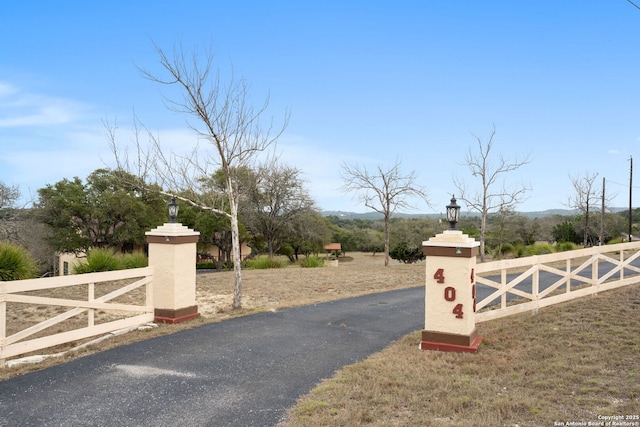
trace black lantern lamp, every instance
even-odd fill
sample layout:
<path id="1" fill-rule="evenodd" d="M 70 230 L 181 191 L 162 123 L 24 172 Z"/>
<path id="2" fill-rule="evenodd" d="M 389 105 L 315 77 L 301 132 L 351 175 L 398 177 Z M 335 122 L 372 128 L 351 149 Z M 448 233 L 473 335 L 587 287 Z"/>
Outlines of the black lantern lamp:
<path id="1" fill-rule="evenodd" d="M 168 205 L 168 208 L 170 220 L 171 223 L 175 223 L 178 214 L 179 206 L 176 201 L 176 197 L 172 197 L 171 201 Z"/>
<path id="2" fill-rule="evenodd" d="M 449 205 L 446 206 L 446 213 L 447 219 L 450 224 L 450 230 L 456 230 L 456 223 L 458 222 L 461 208 L 457 203 L 454 195 L 453 194 Z"/>

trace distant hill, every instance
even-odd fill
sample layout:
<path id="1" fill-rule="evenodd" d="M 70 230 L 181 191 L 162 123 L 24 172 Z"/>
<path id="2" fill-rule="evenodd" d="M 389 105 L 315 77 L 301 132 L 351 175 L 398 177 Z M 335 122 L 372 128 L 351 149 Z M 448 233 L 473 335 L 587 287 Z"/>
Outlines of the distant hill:
<path id="1" fill-rule="evenodd" d="M 348 219 L 375 220 L 383 219 L 383 215 L 377 212 L 373 212 L 360 213 L 340 211 L 320 211 L 321 215 L 326 216 L 335 216 Z M 562 209 L 548 209 L 550 210 L 527 212 L 518 212 L 518 214 L 528 218 L 539 218 L 551 216 L 573 216 L 578 215 L 578 210 Z M 442 218 L 446 215 L 443 211 L 442 213 L 417 213 L 413 214 L 399 213 L 393 215 L 394 218 Z M 462 212 L 460 216 L 467 217 L 480 215 L 476 212 Z M 615 213 L 628 210 L 627 208 L 610 208 L 609 211 Z"/>
<path id="2" fill-rule="evenodd" d="M 373 212 L 360 213 L 340 211 L 321 211 L 321 216 L 336 216 L 342 218 L 350 219 L 371 220 L 376 220 L 383 219 L 383 215 L 377 212 Z M 412 214 L 399 213 L 392 216 L 395 218 L 419 218 L 432 217 L 437 218 L 441 216 L 441 214 L 418 214 L 420 213 Z"/>
<path id="3" fill-rule="evenodd" d="M 580 212 L 578 210 L 560 209 L 548 209 L 550 210 L 527 212 L 518 212 L 518 214 L 529 218 L 538 218 L 550 216 L 574 216 L 579 215 Z M 628 208 L 609 208 L 608 211 L 610 213 L 616 213 L 624 211 L 628 212 Z"/>
<path id="4" fill-rule="evenodd" d="M 528 218 L 539 218 L 551 216 L 574 216 L 578 214 L 578 210 L 560 209 L 551 209 L 547 210 L 541 211 L 521 212 L 518 212 L 518 214 Z"/>

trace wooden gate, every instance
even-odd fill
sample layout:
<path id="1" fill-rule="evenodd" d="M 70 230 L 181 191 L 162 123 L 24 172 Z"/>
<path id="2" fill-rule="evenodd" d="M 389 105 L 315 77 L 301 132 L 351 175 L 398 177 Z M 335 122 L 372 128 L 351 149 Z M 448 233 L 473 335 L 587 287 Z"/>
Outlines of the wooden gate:
<path id="1" fill-rule="evenodd" d="M 6 282 L 0 282 L 0 367 L 4 364 L 5 359 L 30 352 L 153 321 L 154 317 L 152 277 L 154 270 L 150 267 L 135 269 Z"/>
<path id="2" fill-rule="evenodd" d="M 476 264 L 476 283 L 481 286 L 486 286 L 492 289 L 492 294 L 476 303 L 476 323 L 528 311 L 536 312 L 539 308 L 623 286 L 640 282 L 640 261 L 640 242 L 632 242 L 536 256 Z"/>

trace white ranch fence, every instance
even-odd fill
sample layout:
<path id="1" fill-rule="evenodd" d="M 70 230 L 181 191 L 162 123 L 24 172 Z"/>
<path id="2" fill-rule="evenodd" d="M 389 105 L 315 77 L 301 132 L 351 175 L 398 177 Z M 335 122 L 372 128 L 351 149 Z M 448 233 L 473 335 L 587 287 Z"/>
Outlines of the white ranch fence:
<path id="1" fill-rule="evenodd" d="M 153 271 L 152 267 L 134 269 L 5 282 L 0 282 L 0 368 L 4 365 L 5 359 L 50 347 L 151 322 L 154 318 L 153 295 Z M 8 324 L 13 326 L 8 331 Z"/>
<path id="2" fill-rule="evenodd" d="M 528 311 L 536 312 L 540 308 L 604 291 L 640 282 L 640 242 L 631 242 L 535 256 L 477 264 L 475 274 L 477 294 L 485 293 L 489 287 L 489 295 L 477 301 L 475 318 L 478 323 Z"/>

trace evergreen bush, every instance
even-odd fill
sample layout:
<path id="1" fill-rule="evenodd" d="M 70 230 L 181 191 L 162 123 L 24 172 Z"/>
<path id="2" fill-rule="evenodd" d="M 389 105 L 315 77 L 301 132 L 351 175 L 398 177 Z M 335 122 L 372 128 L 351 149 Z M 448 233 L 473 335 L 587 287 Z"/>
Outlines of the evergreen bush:
<path id="1" fill-rule="evenodd" d="M 575 250 L 577 247 L 574 243 L 570 242 L 558 242 L 556 245 L 556 250 L 557 252 L 561 252 Z"/>
<path id="2" fill-rule="evenodd" d="M 323 267 L 324 265 L 324 258 L 322 258 L 316 255 L 306 257 L 298 262 L 299 266 L 305 268 L 312 268 Z"/>
<path id="3" fill-rule="evenodd" d="M 0 281 L 7 281 L 29 279 L 37 276 L 38 270 L 35 261 L 26 249 L 21 246 L 9 243 L 0 243 Z"/>
<path id="4" fill-rule="evenodd" d="M 293 247 L 289 244 L 287 243 L 283 243 L 277 253 L 279 255 L 283 255 L 287 257 L 291 262 L 295 262 L 294 255 L 295 255 L 295 251 Z"/>
<path id="5" fill-rule="evenodd" d="M 210 261 L 205 261 L 207 262 L 200 262 L 196 263 L 196 269 L 216 269 L 216 265 L 214 262 Z"/>
<path id="6" fill-rule="evenodd" d="M 388 253 L 390 257 L 395 260 L 401 261 L 406 264 L 413 263 L 423 260 L 425 257 L 422 247 L 410 247 L 405 244 L 399 244 Z"/>
<path id="7" fill-rule="evenodd" d="M 129 253 L 122 255 L 120 258 L 121 269 L 129 269 L 147 267 L 148 265 L 148 258 L 143 252 L 137 251 L 138 252 Z"/>
<path id="8" fill-rule="evenodd" d="M 526 246 L 526 252 L 525 256 L 541 255 L 546 254 L 555 253 L 554 247 L 550 244 L 544 243 L 537 244 Z"/>
<path id="9" fill-rule="evenodd" d="M 280 258 L 271 258 L 265 255 L 263 256 L 258 256 L 254 258 L 247 260 L 245 263 L 246 268 L 251 269 L 262 269 L 283 268 L 288 265 L 288 261 Z"/>
<path id="10" fill-rule="evenodd" d="M 112 249 L 106 248 L 96 248 L 89 251 L 85 259 L 79 261 L 73 268 L 73 272 L 76 274 L 80 274 L 94 272 L 101 272 L 117 270 L 121 269 L 121 263 L 120 261 Z"/>
<path id="11" fill-rule="evenodd" d="M 512 244 L 508 243 L 506 243 L 502 245 L 500 249 L 500 255 L 505 256 L 503 255 L 510 254 L 514 254 L 516 253 L 516 249 L 515 248 Z"/>

